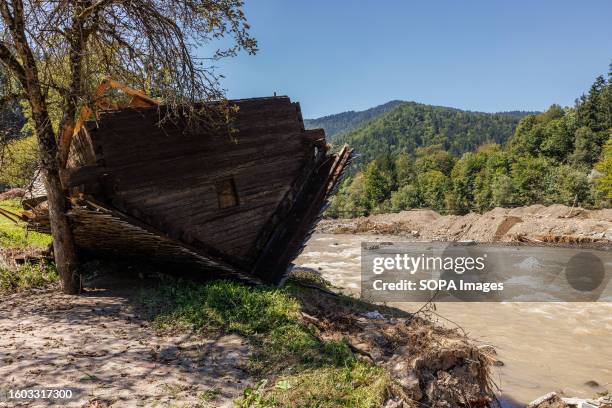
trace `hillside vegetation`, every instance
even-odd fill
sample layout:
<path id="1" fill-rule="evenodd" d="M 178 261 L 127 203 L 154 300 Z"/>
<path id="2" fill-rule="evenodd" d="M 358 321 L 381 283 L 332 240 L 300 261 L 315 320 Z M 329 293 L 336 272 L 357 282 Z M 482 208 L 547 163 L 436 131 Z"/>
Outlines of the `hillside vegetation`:
<path id="1" fill-rule="evenodd" d="M 354 130 L 338 135 L 332 142 L 337 145 L 349 144 L 361 155 L 358 163 L 366 163 L 383 154 L 397 155 L 403 153 L 414 155 L 419 147 L 438 145 L 444 150 L 455 155 L 474 150 L 483 143 L 505 143 L 514 132 L 520 120 L 529 113 L 516 112 L 492 114 L 464 111 L 457 109 L 427 105 L 411 102 L 405 102 L 386 114 L 382 115 Z"/>
<path id="2" fill-rule="evenodd" d="M 580 205 L 584 207 L 608 207 L 612 199 L 612 71 L 606 79 L 600 75 L 586 94 L 577 99 L 575 106 L 564 108 L 554 104 L 544 113 L 527 115 L 520 120 L 521 113 L 487 115 L 411 103 L 404 104 L 357 129 L 338 136 L 335 143 L 348 143 L 362 156 L 356 167 L 357 172 L 344 182 L 328 213 L 331 217 L 348 217 L 373 213 L 395 212 L 411 208 L 431 208 L 441 212 L 462 214 L 472 211 L 484 211 L 498 206 L 507 207 L 536 204 L 553 204 Z"/>
<path id="3" fill-rule="evenodd" d="M 314 119 L 305 119 L 304 124 L 307 129 L 318 128 L 324 129 L 328 140 L 332 140 L 336 135 L 358 127 L 371 120 L 393 109 L 404 102 L 399 100 L 395 100 L 363 111 L 348 111 L 330 115 Z"/>

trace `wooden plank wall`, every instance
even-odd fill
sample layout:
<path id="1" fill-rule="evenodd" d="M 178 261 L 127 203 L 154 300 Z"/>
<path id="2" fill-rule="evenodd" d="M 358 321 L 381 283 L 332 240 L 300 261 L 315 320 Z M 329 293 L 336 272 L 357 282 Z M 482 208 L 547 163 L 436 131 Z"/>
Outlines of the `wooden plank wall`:
<path id="1" fill-rule="evenodd" d="M 101 115 L 98 129 L 89 131 L 98 164 L 104 166 L 103 188 L 106 196 L 102 198 L 120 210 L 169 234 L 173 238 L 189 244 L 201 244 L 229 257 L 238 264 L 252 264 L 254 255 L 249 252 L 260 232 L 308 160 L 312 160 L 313 149 L 304 140 L 305 134 L 298 106 L 285 97 L 276 97 L 232 101 L 240 108 L 234 118 L 233 127 L 238 130 L 230 136 L 225 132 L 214 134 L 207 132 L 184 132 L 184 126 L 166 125 L 158 127 L 159 115 L 157 108 L 123 110 L 108 112 Z M 215 183 L 231 177 L 234 181 L 239 201 L 239 206 L 219 209 Z"/>
<path id="2" fill-rule="evenodd" d="M 71 147 L 68 159 L 67 166 L 69 168 L 74 168 L 82 166 L 95 164 L 95 156 L 87 128 L 84 128 L 74 136 L 71 142 Z"/>

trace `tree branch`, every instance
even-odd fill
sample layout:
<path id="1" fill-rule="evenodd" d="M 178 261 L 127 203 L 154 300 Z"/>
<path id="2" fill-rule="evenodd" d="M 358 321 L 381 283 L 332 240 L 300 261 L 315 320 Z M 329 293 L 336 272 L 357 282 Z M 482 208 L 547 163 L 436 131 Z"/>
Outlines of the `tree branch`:
<path id="1" fill-rule="evenodd" d="M 0 41 L 0 61 L 4 65 L 17 77 L 21 84 L 25 87 L 26 79 L 25 71 L 23 67 L 4 42 Z"/>
<path id="2" fill-rule="evenodd" d="M 108 4 L 112 3 L 116 0 L 99 0 L 99 1 L 95 3 L 81 11 L 82 12 L 78 15 L 76 17 L 77 20 L 83 20 L 89 16 L 96 11 L 102 8 Z"/>
<path id="3" fill-rule="evenodd" d="M 10 102 L 18 102 L 27 99 L 27 95 L 23 93 L 10 93 L 0 98 L 0 106 L 1 106 Z"/>
<path id="4" fill-rule="evenodd" d="M 0 4 L 0 12 L 7 26 L 13 28 L 15 23 L 14 18 L 11 14 L 11 13 L 8 7 L 8 3 L 5 1 L 1 1 Z"/>

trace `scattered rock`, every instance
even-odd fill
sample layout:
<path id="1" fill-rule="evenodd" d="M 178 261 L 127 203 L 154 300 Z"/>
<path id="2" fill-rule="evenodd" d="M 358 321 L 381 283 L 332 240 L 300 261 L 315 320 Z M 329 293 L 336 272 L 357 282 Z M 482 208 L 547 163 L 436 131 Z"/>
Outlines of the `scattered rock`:
<path id="1" fill-rule="evenodd" d="M 526 408 L 612 408 L 612 398 L 607 396 L 601 397 L 597 399 L 588 399 L 569 397 L 571 398 L 565 398 L 559 397 L 556 392 L 551 392 L 529 403 Z"/>
<path id="2" fill-rule="evenodd" d="M 585 386 L 586 385 L 590 387 L 596 388 L 600 386 L 600 385 L 597 381 L 591 380 L 586 382 L 585 381 Z"/>
<path id="3" fill-rule="evenodd" d="M 383 315 L 379 312 L 377 310 L 368 312 L 362 314 L 363 316 L 369 319 L 376 320 L 380 320 L 385 319 Z"/>
<path id="4" fill-rule="evenodd" d="M 526 408 L 570 408 L 570 406 L 563 401 L 555 392 L 550 392 L 528 404 Z"/>
<path id="5" fill-rule="evenodd" d="M 394 356 L 390 362 L 390 372 L 395 381 L 401 386 L 403 391 L 409 398 L 416 401 L 420 401 L 423 397 L 418 378 L 417 378 L 406 360 L 401 359 L 401 356 Z"/>

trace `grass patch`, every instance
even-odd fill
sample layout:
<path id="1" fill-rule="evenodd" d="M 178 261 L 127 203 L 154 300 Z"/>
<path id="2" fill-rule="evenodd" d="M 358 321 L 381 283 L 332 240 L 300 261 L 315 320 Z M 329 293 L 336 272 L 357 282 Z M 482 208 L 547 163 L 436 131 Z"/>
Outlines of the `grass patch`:
<path id="1" fill-rule="evenodd" d="M 5 217 L 0 215 L 0 247 L 7 248 L 46 247 L 50 244 L 52 240 L 50 235 L 27 230 L 24 223 L 15 223 Z M 16 213 L 20 212 L 22 208 L 18 200 L 4 200 L 0 202 L 0 208 Z"/>
<path id="2" fill-rule="evenodd" d="M 203 402 L 210 402 L 216 400 L 221 394 L 221 390 L 219 389 L 213 388 L 202 392 L 198 395 L 199 400 Z"/>
<path id="3" fill-rule="evenodd" d="M 0 267 L 0 294 L 12 293 L 32 288 L 39 288 L 51 283 L 57 282 L 59 277 L 54 265 L 46 262 L 35 264 L 26 263 L 20 266 L 15 270 Z"/>
<path id="4" fill-rule="evenodd" d="M 243 398 L 237 403 L 241 407 L 271 407 L 305 407 L 330 408 L 335 407 L 358 408 L 379 407 L 383 405 L 385 392 L 390 382 L 388 374 L 381 368 L 357 361 L 353 361 L 342 367 L 322 367 L 305 370 L 297 374 L 278 378 L 272 387 L 267 387 L 267 381 L 261 382 L 258 387 L 245 389 Z"/>
<path id="5" fill-rule="evenodd" d="M 254 375 L 277 379 L 272 386 L 263 381 L 258 388 L 245 390 L 244 397 L 236 403 L 243 407 L 307 407 L 378 407 L 383 401 L 384 391 L 390 380 L 383 370 L 357 360 L 344 340 L 324 341 L 318 338 L 310 327 L 302 323 L 300 316 L 301 308 L 299 300 L 293 295 L 298 288 L 289 283 L 285 288 L 253 287 L 230 281 L 218 281 L 202 284 L 173 279 L 166 281 L 152 292 L 142 293 L 139 302 L 149 316 L 153 317 L 159 330 L 180 330 L 189 329 L 204 332 L 236 333 L 246 338 L 257 350 L 252 359 L 250 368 Z"/>
<path id="6" fill-rule="evenodd" d="M 206 284 L 200 284 L 179 280 L 173 280 L 163 284 L 153 296 L 141 297 L 149 315 L 154 315 L 157 326 L 160 330 L 189 329 L 205 332 L 214 332 L 235 333 L 245 337 L 262 350 L 252 360 L 252 370 L 259 372 L 270 372 L 277 368 L 276 364 L 287 368 L 289 362 L 296 364 L 341 364 L 353 356 L 346 344 L 330 342 L 324 343 L 318 340 L 310 328 L 302 324 L 299 319 L 300 308 L 299 301 L 290 295 L 289 289 L 284 289 L 261 287 L 250 287 L 233 281 L 216 281 Z"/>

